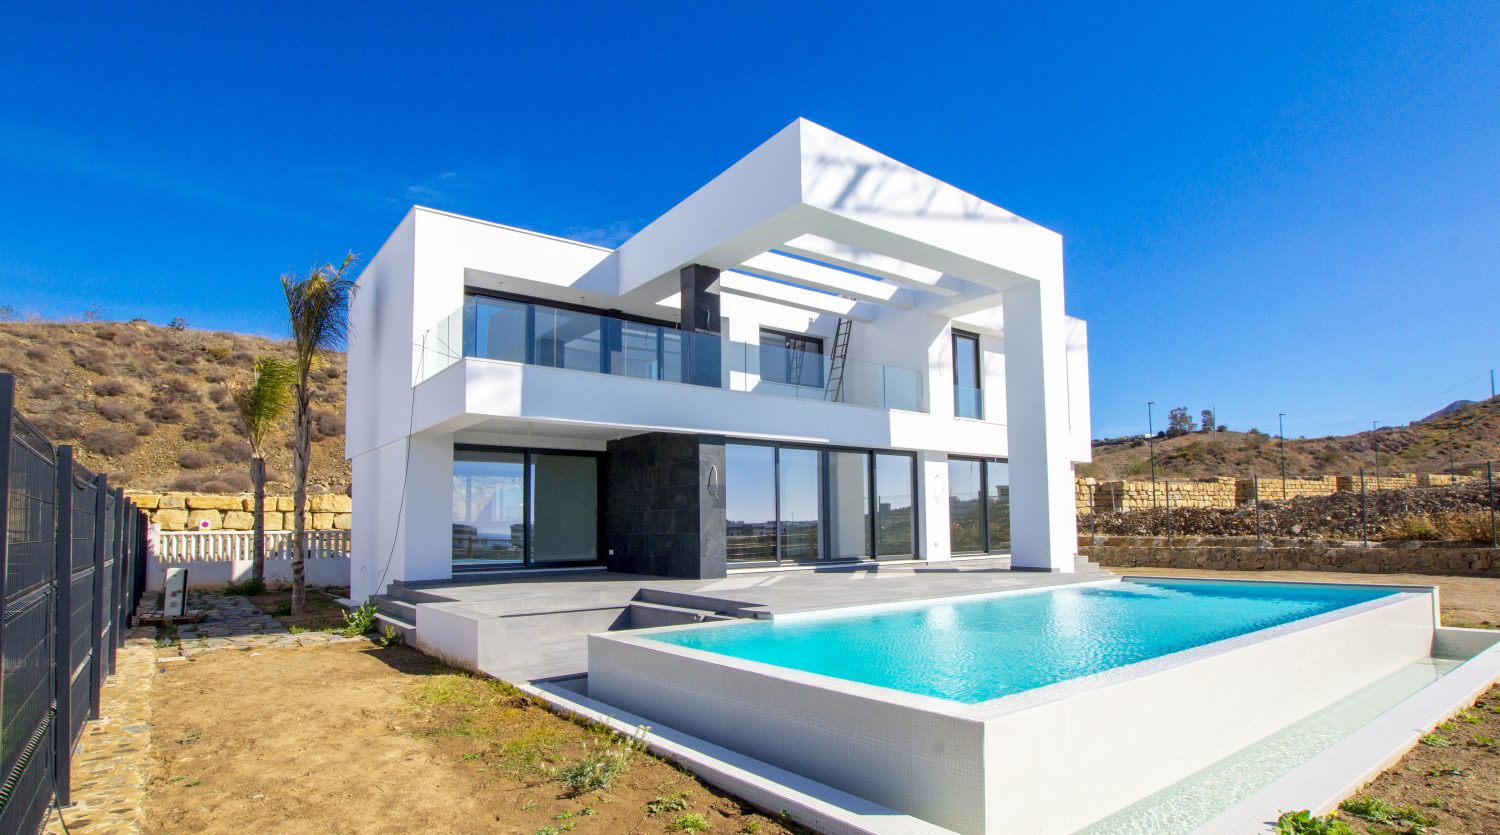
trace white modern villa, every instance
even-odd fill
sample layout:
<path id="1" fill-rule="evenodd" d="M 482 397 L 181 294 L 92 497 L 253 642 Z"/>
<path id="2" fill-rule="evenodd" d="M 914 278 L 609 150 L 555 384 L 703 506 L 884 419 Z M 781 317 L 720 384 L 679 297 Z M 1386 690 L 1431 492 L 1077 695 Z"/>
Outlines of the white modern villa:
<path id="1" fill-rule="evenodd" d="M 1058 234 L 808 121 L 798 119 L 613 250 L 491 222 L 414 206 L 364 269 L 351 315 L 347 455 L 352 461 L 355 526 L 351 593 L 361 601 L 389 585 L 583 566 L 675 578 L 713 578 L 741 570 L 853 561 L 943 561 L 967 556 L 1009 554 L 1013 568 L 1070 573 L 1077 557 L 1072 465 L 1088 460 L 1090 438 L 1086 327 L 1064 310 L 1062 239 Z"/>

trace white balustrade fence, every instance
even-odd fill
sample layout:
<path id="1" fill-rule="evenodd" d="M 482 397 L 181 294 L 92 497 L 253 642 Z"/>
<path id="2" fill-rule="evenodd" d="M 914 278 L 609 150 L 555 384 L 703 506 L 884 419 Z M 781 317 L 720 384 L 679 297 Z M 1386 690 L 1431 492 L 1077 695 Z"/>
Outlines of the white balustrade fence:
<path id="1" fill-rule="evenodd" d="M 253 559 L 254 531 L 213 530 L 209 531 L 154 531 L 156 561 L 163 563 L 246 561 Z M 311 559 L 348 559 L 350 545 L 350 532 L 345 530 L 306 530 L 307 557 Z M 266 559 L 271 560 L 289 560 L 291 556 L 292 531 L 265 531 Z"/>

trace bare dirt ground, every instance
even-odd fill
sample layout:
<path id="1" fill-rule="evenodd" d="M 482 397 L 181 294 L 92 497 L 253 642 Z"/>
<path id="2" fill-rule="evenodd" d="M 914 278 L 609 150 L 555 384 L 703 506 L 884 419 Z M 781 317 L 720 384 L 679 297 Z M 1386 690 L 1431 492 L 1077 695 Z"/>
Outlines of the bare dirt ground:
<path id="1" fill-rule="evenodd" d="M 1371 574 L 1344 572 L 1291 571 L 1221 571 L 1194 569 L 1152 568 L 1126 568 L 1110 567 L 1110 571 L 1123 575 L 1193 576 L 1224 578 L 1313 582 L 1396 584 L 1407 585 L 1436 585 L 1439 589 L 1439 600 L 1444 624 L 1448 626 L 1487 628 L 1500 628 L 1500 577 L 1453 575 L 1395 574 Z"/>
<path id="2" fill-rule="evenodd" d="M 283 650 L 215 652 L 159 669 L 153 689 L 152 765 L 146 792 L 146 831 L 156 833 L 542 833 L 707 832 L 716 833 L 785 833 L 793 830 L 698 782 L 694 777 L 648 755 L 638 753 L 610 789 L 571 797 L 555 772 L 616 741 L 549 712 L 502 683 L 458 673 L 409 648 L 352 644 Z"/>

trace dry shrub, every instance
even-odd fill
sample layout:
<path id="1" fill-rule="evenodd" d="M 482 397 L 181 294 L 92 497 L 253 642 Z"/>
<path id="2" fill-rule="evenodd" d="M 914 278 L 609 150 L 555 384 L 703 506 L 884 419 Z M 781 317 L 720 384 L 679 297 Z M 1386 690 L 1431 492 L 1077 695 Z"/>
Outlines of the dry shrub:
<path id="1" fill-rule="evenodd" d="M 222 404 L 230 395 L 230 390 L 224 386 L 216 386 L 209 389 L 208 394 L 210 400 L 217 404 Z"/>
<path id="2" fill-rule="evenodd" d="M 235 493 L 248 491 L 251 486 L 248 474 L 236 471 L 228 471 L 215 474 L 203 473 L 181 473 L 172 482 L 172 489 L 193 492 L 216 493 Z"/>
<path id="3" fill-rule="evenodd" d="M 184 351 L 175 353 L 170 361 L 180 368 L 189 368 L 197 364 L 199 358 L 196 354 Z"/>
<path id="4" fill-rule="evenodd" d="M 311 410 L 310 437 L 314 442 L 343 435 L 344 429 L 344 424 L 341 416 L 329 410 L 315 408 Z"/>
<path id="5" fill-rule="evenodd" d="M 101 375 L 110 373 L 112 366 L 106 353 L 92 350 L 77 349 L 73 356 L 74 363 L 81 368 Z"/>
<path id="6" fill-rule="evenodd" d="M 185 425 L 181 436 L 186 440 L 193 441 L 215 441 L 221 436 L 218 428 L 212 421 L 212 416 L 205 412 L 200 412 L 194 420 Z"/>
<path id="7" fill-rule="evenodd" d="M 236 366 L 249 366 L 254 362 L 255 356 L 249 352 L 243 351 L 237 351 L 228 358 L 230 363 Z"/>
<path id="8" fill-rule="evenodd" d="M 158 401 L 146 412 L 146 416 L 159 423 L 173 424 L 182 422 L 183 413 L 175 404 L 165 401 Z"/>
<path id="9" fill-rule="evenodd" d="M 1431 541 L 1472 543 L 1491 541 L 1492 533 L 1489 514 L 1484 512 L 1446 511 L 1433 514 L 1419 514 L 1401 518 L 1387 526 L 1384 531 L 1384 539 L 1391 541 Z"/>
<path id="10" fill-rule="evenodd" d="M 148 436 L 153 433 L 156 427 L 155 423 L 149 420 L 143 418 L 135 421 L 134 427 L 136 435 L 140 437 Z"/>
<path id="11" fill-rule="evenodd" d="M 83 444 L 91 450 L 99 454 L 111 456 L 125 455 L 133 451 L 139 443 L 137 436 L 131 431 L 116 427 L 106 427 L 91 431 L 83 437 Z"/>
<path id="12" fill-rule="evenodd" d="M 211 449 L 224 463 L 233 463 L 248 462 L 251 456 L 251 450 L 247 441 L 236 439 L 225 439 L 214 445 Z"/>
<path id="13" fill-rule="evenodd" d="M 215 456 L 207 452 L 199 450 L 186 450 L 179 454 L 177 461 L 180 466 L 186 469 L 198 470 L 203 469 L 217 463 Z"/>
<path id="14" fill-rule="evenodd" d="M 137 414 L 139 410 L 137 405 L 125 400 L 117 398 L 105 398 L 95 402 L 95 411 L 107 420 L 118 423 L 132 421 Z"/>
<path id="15" fill-rule="evenodd" d="M 26 349 L 25 354 L 26 358 L 35 362 L 41 362 L 51 358 L 51 353 L 44 348 L 40 347 L 33 347 Z"/>
<path id="16" fill-rule="evenodd" d="M 58 380 L 49 380 L 35 384 L 32 388 L 32 396 L 39 400 L 52 400 L 61 397 L 67 393 L 66 385 Z"/>
<path id="17" fill-rule="evenodd" d="M 227 373 L 219 369 L 207 371 L 203 376 L 204 381 L 211 384 L 221 384 L 227 381 L 228 377 Z"/>
<path id="18" fill-rule="evenodd" d="M 215 345 L 207 348 L 206 352 L 209 358 L 216 362 L 222 362 L 228 358 L 231 352 L 228 347 L 220 345 Z"/>
<path id="19" fill-rule="evenodd" d="M 93 391 L 96 396 L 103 397 L 113 397 L 124 393 L 128 389 L 121 380 L 111 378 L 96 382 L 93 387 Z"/>
<path id="20" fill-rule="evenodd" d="M 55 442 L 77 439 L 82 432 L 82 422 L 75 413 L 67 410 L 59 410 L 45 414 L 29 417 L 34 426 L 51 440 Z"/>
<path id="21" fill-rule="evenodd" d="M 173 376 L 165 379 L 161 385 L 162 390 L 168 393 L 181 396 L 197 396 L 198 388 L 194 381 L 182 376 Z"/>

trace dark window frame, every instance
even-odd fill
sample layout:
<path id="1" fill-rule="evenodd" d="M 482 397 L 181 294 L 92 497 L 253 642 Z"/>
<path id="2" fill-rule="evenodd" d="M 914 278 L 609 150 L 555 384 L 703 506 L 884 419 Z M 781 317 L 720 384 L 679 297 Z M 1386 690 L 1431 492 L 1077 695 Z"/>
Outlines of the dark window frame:
<path id="1" fill-rule="evenodd" d="M 955 417 L 966 419 L 983 420 L 985 413 L 983 395 L 984 390 L 983 353 L 982 342 L 979 334 L 950 327 L 951 345 L 953 356 L 953 376 L 955 411 Z M 976 405 L 979 413 L 972 417 L 959 415 L 959 386 L 968 384 L 959 380 L 959 347 L 961 342 L 971 343 L 973 347 L 973 356 L 974 374 L 971 387 L 978 393 Z"/>
<path id="2" fill-rule="evenodd" d="M 524 547 L 521 565 L 493 565 L 475 569 L 475 571 L 511 571 L 539 568 L 599 566 L 606 564 L 604 544 L 606 540 L 607 488 L 605 458 L 607 453 L 594 451 L 464 443 L 453 443 L 454 461 L 458 452 L 480 452 L 518 454 L 522 455 L 523 496 L 525 501 L 524 528 Z M 532 478 L 533 456 L 538 454 L 595 458 L 596 464 L 596 559 L 592 561 L 533 561 L 534 508 L 532 498 Z"/>
<path id="3" fill-rule="evenodd" d="M 826 339 L 820 336 L 764 327 L 759 327 L 757 349 L 768 347 L 765 342 L 767 336 L 806 343 L 816 346 L 816 354 L 819 364 L 819 378 L 823 377 L 821 363 L 825 357 Z M 808 385 L 787 379 L 771 379 L 766 376 L 764 358 L 762 354 L 760 363 L 761 369 L 761 379 L 767 382 L 816 388 L 825 385 L 826 381 L 821 380 L 815 385 Z M 783 350 L 792 350 L 784 347 Z M 802 353 L 815 353 L 803 351 Z"/>
<path id="4" fill-rule="evenodd" d="M 989 463 L 999 463 L 1008 464 L 1008 458 L 998 457 L 984 457 L 949 455 L 948 461 L 970 462 L 979 464 L 980 483 L 979 488 L 980 528 L 982 551 L 953 552 L 951 544 L 952 521 L 950 516 L 949 526 L 950 534 L 950 556 L 989 555 L 1008 552 L 995 550 L 990 540 L 989 529 Z M 950 478 L 949 483 L 949 506 L 951 510 L 952 490 Z"/>

